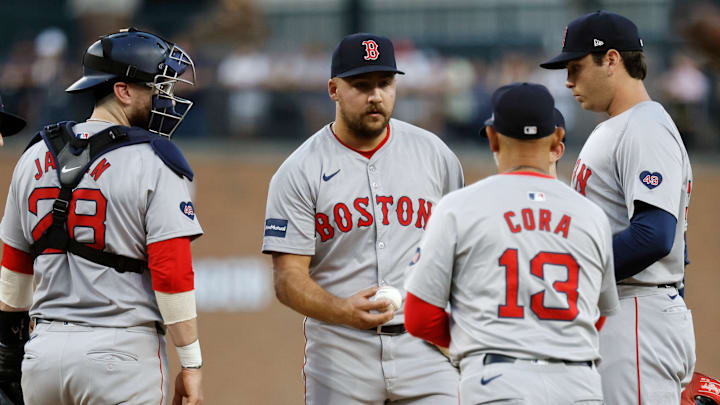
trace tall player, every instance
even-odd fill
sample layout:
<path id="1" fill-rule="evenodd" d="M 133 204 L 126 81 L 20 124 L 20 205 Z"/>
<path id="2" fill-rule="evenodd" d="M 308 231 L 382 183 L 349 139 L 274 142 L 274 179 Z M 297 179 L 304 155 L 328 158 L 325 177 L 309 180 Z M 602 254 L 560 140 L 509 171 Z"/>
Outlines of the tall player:
<path id="1" fill-rule="evenodd" d="M 188 183 L 194 176 L 179 150 L 168 140 L 192 103 L 174 95 L 174 87 L 185 70 L 195 71 L 192 61 L 182 49 L 150 33 L 130 29 L 101 38 L 87 49 L 83 59 L 84 75 L 66 90 L 71 93 L 92 93 L 96 100 L 92 116 L 83 123 L 65 122 L 45 128 L 22 155 L 14 172 L 0 229 L 4 244 L 0 280 L 0 364 L 2 371 L 19 377 L 22 345 L 27 338 L 28 312 L 35 322 L 32 338 L 27 342 L 22 367 L 22 384 L 25 404 L 168 404 L 169 384 L 164 323 L 176 345 L 182 368 L 176 379 L 174 403 L 201 404 L 201 367 L 202 361 L 197 332 L 190 240 L 203 234 L 189 197 Z M 172 107 L 185 105 L 181 114 Z"/>
<path id="2" fill-rule="evenodd" d="M 436 208 L 408 271 L 405 323 L 411 333 L 440 346 L 450 346 L 451 355 L 461 369 L 460 404 L 519 403 L 549 405 L 602 404 L 602 387 L 595 364 L 600 359 L 596 323 L 602 315 L 613 314 L 619 307 L 613 271 L 610 227 L 606 216 L 599 207 L 548 174 L 553 152 L 561 143 L 562 133 L 554 118 L 554 100 L 544 86 L 530 83 L 516 83 L 499 88 L 493 95 L 494 119 L 486 130 L 500 173 L 444 197 Z M 449 302 L 452 311 L 449 315 L 444 311 Z"/>
<path id="3" fill-rule="evenodd" d="M 586 142 L 576 163 L 572 178 L 572 187 L 602 207 L 610 219 L 613 237 L 615 271 L 621 303 L 621 314 L 610 319 L 601 333 L 602 373 L 606 401 L 613 404 L 662 404 L 679 402 L 681 389 L 692 378 L 695 361 L 695 347 L 692 318 L 679 291 L 684 275 L 686 260 L 685 234 L 687 227 L 687 212 L 692 186 L 692 172 L 688 156 L 676 126 L 661 105 L 651 100 L 643 84 L 647 69 L 637 28 L 629 19 L 614 13 L 599 11 L 573 20 L 566 29 L 562 52 L 540 66 L 550 69 L 567 68 L 567 86 L 584 109 L 606 113 L 610 118 L 597 126 Z"/>
<path id="4" fill-rule="evenodd" d="M 403 311 L 384 310 L 391 303 L 386 299 L 371 300 L 379 285 L 388 285 L 402 289 L 405 265 L 410 261 L 430 215 L 442 195 L 463 186 L 462 170 L 456 156 L 433 134 L 404 122 L 391 118 L 395 103 L 397 70 L 392 42 L 385 37 L 364 33 L 346 36 L 334 51 L 328 88 L 330 97 L 336 104 L 335 121 L 314 134 L 285 161 L 270 182 L 262 252 L 272 253 L 276 294 L 281 302 L 305 316 L 306 339 L 304 374 L 307 404 L 386 404 L 457 404 L 458 372 L 436 348 L 407 334 L 403 325 Z"/>

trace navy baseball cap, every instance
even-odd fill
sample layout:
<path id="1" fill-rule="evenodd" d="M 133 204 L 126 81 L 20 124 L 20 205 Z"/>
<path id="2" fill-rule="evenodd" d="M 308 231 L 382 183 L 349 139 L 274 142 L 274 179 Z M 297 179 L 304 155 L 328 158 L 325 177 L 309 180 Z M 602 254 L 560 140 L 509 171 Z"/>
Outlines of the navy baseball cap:
<path id="1" fill-rule="evenodd" d="M 331 77 L 338 77 L 342 78 L 370 72 L 383 71 L 404 74 L 404 72 L 398 70 L 396 64 L 393 44 L 388 38 L 368 33 L 356 33 L 344 37 L 335 49 L 332 56 L 331 69 Z"/>
<path id="2" fill-rule="evenodd" d="M 558 126 L 564 127 L 564 119 L 561 113 L 554 106 L 554 99 L 545 86 L 533 83 L 515 83 L 498 88 L 492 95 L 493 115 L 485 122 L 485 126 L 490 126 L 501 134 L 518 139 L 538 139 L 548 136 L 553 133 Z M 484 127 L 480 132 L 482 136 L 487 137 L 486 128 Z"/>
<path id="3" fill-rule="evenodd" d="M 631 20 L 621 15 L 605 11 L 599 11 L 587 14 L 574 20 L 566 27 L 563 35 L 562 50 L 560 54 L 539 65 L 547 69 L 564 69 L 569 61 L 583 57 L 588 54 L 598 52 L 604 52 L 610 49 L 614 49 L 618 51 L 643 51 L 643 43 L 636 26 Z"/>
<path id="4" fill-rule="evenodd" d="M 22 130 L 26 125 L 26 121 L 22 118 L 14 114 L 9 113 L 5 111 L 5 106 L 0 96 L 0 133 L 5 137 L 16 134 Z"/>

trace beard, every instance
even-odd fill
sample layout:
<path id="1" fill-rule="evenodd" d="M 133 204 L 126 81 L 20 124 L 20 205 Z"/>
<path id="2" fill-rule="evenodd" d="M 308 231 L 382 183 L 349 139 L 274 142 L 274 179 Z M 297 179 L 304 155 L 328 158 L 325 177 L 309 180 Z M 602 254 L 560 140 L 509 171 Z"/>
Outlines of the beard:
<path id="1" fill-rule="evenodd" d="M 369 108 L 362 112 L 357 114 L 350 114 L 345 110 L 341 108 L 340 113 L 347 126 L 357 138 L 371 139 L 375 138 L 382 134 L 387 126 L 392 115 L 392 111 L 387 111 L 379 107 L 375 106 Z M 368 114 L 377 113 L 381 114 L 382 118 L 381 120 L 372 119 Z"/>
<path id="2" fill-rule="evenodd" d="M 140 128 L 145 129 L 149 129 L 150 119 L 150 107 L 146 108 L 139 108 L 132 113 L 132 114 L 128 116 L 128 120 L 131 126 Z"/>

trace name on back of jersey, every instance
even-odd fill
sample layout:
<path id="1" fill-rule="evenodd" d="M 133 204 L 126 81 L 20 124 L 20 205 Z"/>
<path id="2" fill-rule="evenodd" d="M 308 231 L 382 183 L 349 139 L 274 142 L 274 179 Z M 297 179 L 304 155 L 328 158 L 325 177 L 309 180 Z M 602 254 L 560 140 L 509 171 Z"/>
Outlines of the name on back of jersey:
<path id="1" fill-rule="evenodd" d="M 50 169 L 57 170 L 57 168 L 53 157 L 50 151 L 47 151 L 44 159 L 35 159 L 36 172 L 34 176 L 35 180 L 40 180 Z M 96 182 L 100 177 L 112 164 L 103 157 L 98 163 L 91 165 L 88 171 Z"/>
<path id="2" fill-rule="evenodd" d="M 540 208 L 523 208 L 518 213 L 514 210 L 507 211 L 502 215 L 511 233 L 519 233 L 523 231 L 533 231 L 550 232 L 567 239 L 571 224 L 571 217 L 565 214 L 554 214 L 550 209 Z"/>

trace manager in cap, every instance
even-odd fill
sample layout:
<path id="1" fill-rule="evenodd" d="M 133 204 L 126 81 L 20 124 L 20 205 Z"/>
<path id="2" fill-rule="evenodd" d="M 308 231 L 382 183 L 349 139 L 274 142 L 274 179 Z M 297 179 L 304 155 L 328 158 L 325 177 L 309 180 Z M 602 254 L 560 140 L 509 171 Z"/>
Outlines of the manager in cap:
<path id="1" fill-rule="evenodd" d="M 21 131 L 26 125 L 26 121 L 22 118 L 14 114 L 7 112 L 4 104 L 0 96 L 0 147 L 4 145 L 3 136 L 7 137 L 15 134 Z"/>
<path id="2" fill-rule="evenodd" d="M 602 361 L 599 368 L 602 375 L 605 400 L 610 404 L 659 404 L 680 403 L 681 388 L 691 381 L 696 358 L 692 318 L 681 295 L 687 256 L 685 233 L 687 229 L 687 211 L 692 189 L 692 171 L 687 152 L 676 126 L 661 104 L 651 100 L 643 84 L 647 71 L 642 40 L 634 23 L 626 17 L 606 11 L 598 11 L 578 18 L 570 23 L 565 30 L 561 53 L 540 66 L 550 69 L 567 69 L 566 85 L 583 108 L 606 114 L 608 118 L 590 134 L 577 160 L 571 183 L 576 190 L 600 206 L 610 218 L 613 235 L 614 265 L 622 309 L 617 316 L 609 318 L 600 334 Z"/>
<path id="3" fill-rule="evenodd" d="M 549 158 L 550 162 L 548 173 L 553 177 L 557 177 L 557 163 L 563 156 L 565 148 L 566 127 L 564 117 L 560 111 L 556 108 L 553 108 L 553 122 L 556 128 L 560 133 L 560 138 L 561 142 L 550 150 L 550 154 Z M 487 138 L 488 128 L 492 129 L 495 119 L 494 115 L 493 115 L 485 121 L 485 126 L 480 131 L 480 135 L 485 138 Z M 518 85 L 508 85 L 500 88 L 494 95 L 493 100 L 506 92 L 508 89 L 516 87 Z M 531 88 L 535 89 L 537 86 L 530 84 L 525 84 Z"/>
<path id="4" fill-rule="evenodd" d="M 607 218 L 598 207 L 549 174 L 550 153 L 561 144 L 562 129 L 557 126 L 553 98 L 544 86 L 530 83 L 517 83 L 499 88 L 493 95 L 494 120 L 486 129 L 499 173 L 448 195 L 436 207 L 419 247 L 422 255 L 408 271 L 405 323 L 410 333 L 432 342 L 433 335 L 449 335 L 451 356 L 458 360 L 460 371 L 459 404 L 603 404 L 600 377 L 595 366 L 600 357 L 595 323 L 601 314 L 609 315 L 619 307 L 612 264 L 611 236 Z M 433 323 L 449 303 L 452 307 L 449 321 Z"/>
<path id="5" fill-rule="evenodd" d="M 304 329 L 306 339 L 304 373 L 307 405 L 339 404 L 348 405 L 397 403 L 419 405 L 457 405 L 458 372 L 440 350 L 406 333 L 402 301 L 405 270 L 416 254 L 417 245 L 433 209 L 443 195 L 463 186 L 462 170 L 457 158 L 436 135 L 392 117 L 396 96 L 396 74 L 403 74 L 396 66 L 393 44 L 388 38 L 368 33 L 356 33 L 343 38 L 332 55 L 328 92 L 336 107 L 334 121 L 315 133 L 286 160 L 272 178 L 269 188 L 262 251 L 273 256 L 275 294 L 282 303 L 307 317 Z M 448 346 L 441 338 L 435 343 Z"/>

